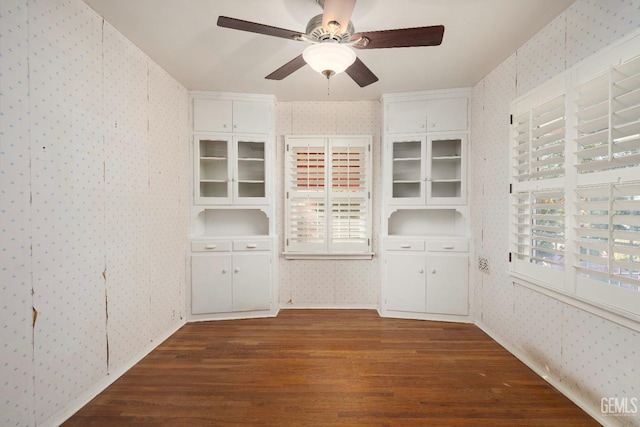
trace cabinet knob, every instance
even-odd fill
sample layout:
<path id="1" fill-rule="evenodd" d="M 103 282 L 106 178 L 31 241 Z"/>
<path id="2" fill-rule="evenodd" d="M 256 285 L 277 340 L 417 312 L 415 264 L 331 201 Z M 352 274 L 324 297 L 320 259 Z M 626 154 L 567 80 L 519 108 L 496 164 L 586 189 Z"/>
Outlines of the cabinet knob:
<path id="1" fill-rule="evenodd" d="M 434 268 L 431 273 L 434 274 L 436 274 L 436 270 Z"/>
<path id="2" fill-rule="evenodd" d="M 429 124 L 430 129 L 431 128 L 435 128 L 436 126 L 436 124 L 432 122 L 432 123 Z"/>
<path id="3" fill-rule="evenodd" d="M 235 274 L 236 273 L 239 273 L 240 269 L 239 271 L 239 268 L 238 268 L 234 269 Z"/>
<path id="4" fill-rule="evenodd" d="M 222 269 L 222 274 L 226 274 L 227 273 L 227 269 Z"/>
<path id="5" fill-rule="evenodd" d="M 420 274 L 423 274 L 424 272 L 423 268 L 422 270 L 421 268 L 419 271 Z"/>

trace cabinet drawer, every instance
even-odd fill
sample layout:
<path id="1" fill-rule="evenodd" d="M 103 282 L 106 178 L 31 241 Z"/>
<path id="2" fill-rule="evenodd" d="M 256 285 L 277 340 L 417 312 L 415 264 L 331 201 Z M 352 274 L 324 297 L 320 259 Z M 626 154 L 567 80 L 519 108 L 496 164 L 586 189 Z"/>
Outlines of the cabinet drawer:
<path id="1" fill-rule="evenodd" d="M 233 251 L 267 251 L 271 249 L 271 241 L 267 240 L 249 240 L 245 241 L 233 241 Z"/>
<path id="2" fill-rule="evenodd" d="M 468 252 L 469 248 L 468 241 L 451 241 L 444 240 L 440 241 L 431 241 L 427 242 L 427 251 L 450 252 Z"/>
<path id="3" fill-rule="evenodd" d="M 400 251 L 425 251 L 425 241 L 387 241 L 385 249 L 389 250 Z"/>
<path id="4" fill-rule="evenodd" d="M 191 243 L 191 248 L 192 252 L 227 252 L 231 251 L 231 241 L 195 241 Z"/>

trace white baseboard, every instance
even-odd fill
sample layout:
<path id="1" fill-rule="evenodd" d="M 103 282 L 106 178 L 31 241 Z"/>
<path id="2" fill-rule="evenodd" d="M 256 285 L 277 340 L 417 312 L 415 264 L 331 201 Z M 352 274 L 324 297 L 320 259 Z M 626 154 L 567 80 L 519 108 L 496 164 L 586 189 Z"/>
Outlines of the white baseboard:
<path id="1" fill-rule="evenodd" d="M 38 424 L 39 427 L 55 427 L 59 426 L 68 419 L 119 378 L 168 338 L 187 323 L 184 319 L 160 336 L 156 338 L 144 349 L 119 369 L 110 373 L 84 393 L 79 396 L 63 409 L 59 411 L 43 422 Z"/>
<path id="2" fill-rule="evenodd" d="M 290 309 L 342 309 L 346 310 L 355 309 L 378 310 L 377 305 L 372 305 L 362 304 L 358 305 L 348 304 L 343 305 L 323 304 L 297 304 L 283 303 L 279 306 L 281 310 Z"/>
<path id="3" fill-rule="evenodd" d="M 504 341 L 484 325 L 476 321 L 475 325 L 479 328 L 495 341 L 526 365 L 538 375 L 546 381 L 553 387 L 569 399 L 598 422 L 604 426 L 610 426 L 612 427 L 622 425 L 615 422 L 615 418 L 610 417 L 606 417 L 601 413 L 595 410 L 589 403 L 584 401 L 581 397 L 576 395 L 569 389 L 559 379 L 549 376 L 543 367 L 539 366 L 526 355 Z"/>

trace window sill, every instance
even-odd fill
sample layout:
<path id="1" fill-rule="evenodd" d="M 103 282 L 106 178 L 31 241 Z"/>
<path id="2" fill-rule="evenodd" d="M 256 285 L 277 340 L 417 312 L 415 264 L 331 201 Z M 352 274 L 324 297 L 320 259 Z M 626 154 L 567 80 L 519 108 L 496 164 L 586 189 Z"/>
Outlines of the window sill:
<path id="1" fill-rule="evenodd" d="M 586 299 L 556 287 L 547 284 L 535 279 L 512 271 L 508 271 L 508 275 L 512 277 L 512 283 L 520 285 L 577 308 L 640 333 L 640 316 L 617 308 Z"/>
<path id="2" fill-rule="evenodd" d="M 311 252 L 313 253 L 295 252 L 283 252 L 285 259 L 290 260 L 371 260 L 375 254 L 373 252 L 369 253 L 319 253 Z"/>

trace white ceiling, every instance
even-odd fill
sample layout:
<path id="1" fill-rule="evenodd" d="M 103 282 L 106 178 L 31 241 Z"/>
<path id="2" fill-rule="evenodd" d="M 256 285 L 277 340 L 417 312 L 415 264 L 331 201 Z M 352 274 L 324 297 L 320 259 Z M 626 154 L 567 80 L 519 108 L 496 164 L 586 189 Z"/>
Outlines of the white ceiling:
<path id="1" fill-rule="evenodd" d="M 296 31 L 304 32 L 309 19 L 322 12 L 314 0 L 83 0 L 189 90 L 202 90 L 273 94 L 281 101 L 364 100 L 378 99 L 382 94 L 473 86 L 548 23 L 576 0 L 358 0 L 352 18 L 356 32 L 436 25 L 442 24 L 446 28 L 441 46 L 386 49 L 356 50 L 357 56 L 379 77 L 379 81 L 362 89 L 344 73 L 331 78 L 329 96 L 326 79 L 306 66 L 281 81 L 267 81 L 264 77 L 301 53 L 307 43 L 217 27 L 217 17 L 222 15 Z"/>

